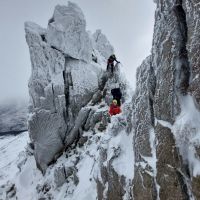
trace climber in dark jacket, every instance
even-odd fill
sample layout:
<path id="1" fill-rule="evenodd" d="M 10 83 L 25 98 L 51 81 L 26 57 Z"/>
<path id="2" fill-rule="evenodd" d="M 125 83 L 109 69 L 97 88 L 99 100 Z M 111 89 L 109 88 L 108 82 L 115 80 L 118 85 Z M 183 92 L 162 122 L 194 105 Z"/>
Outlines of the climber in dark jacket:
<path id="1" fill-rule="evenodd" d="M 113 99 L 116 99 L 117 101 L 118 106 L 121 106 L 121 102 L 122 94 L 120 88 L 115 88 L 111 90 L 111 94 L 113 95 Z"/>
<path id="2" fill-rule="evenodd" d="M 112 73 L 113 73 L 114 69 L 114 62 L 115 60 L 118 64 L 119 63 L 121 62 L 117 61 L 116 57 L 114 54 L 110 56 L 107 61 L 107 70 L 108 72 L 110 68 Z"/>

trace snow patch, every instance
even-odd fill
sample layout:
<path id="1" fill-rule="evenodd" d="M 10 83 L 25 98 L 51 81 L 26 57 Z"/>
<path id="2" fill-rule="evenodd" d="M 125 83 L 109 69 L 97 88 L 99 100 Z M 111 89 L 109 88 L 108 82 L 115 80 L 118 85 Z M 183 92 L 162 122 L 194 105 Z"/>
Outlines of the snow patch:
<path id="1" fill-rule="evenodd" d="M 121 132 L 109 142 L 108 153 L 109 157 L 112 156 L 113 149 L 121 148 L 120 149 L 120 153 L 118 157 L 114 159 L 113 163 L 112 164 L 116 172 L 120 175 L 132 180 L 134 176 L 134 158 L 133 145 L 133 141 L 132 134 L 126 135 L 128 134 L 124 131 Z"/>
<path id="2" fill-rule="evenodd" d="M 172 129 L 173 134 L 174 133 L 176 140 L 176 142 L 179 148 L 184 161 L 189 163 L 190 170 L 193 176 L 195 176 L 200 175 L 200 161 L 198 157 L 197 159 L 196 151 L 195 147 L 200 149 L 200 113 L 197 109 L 193 100 L 192 96 L 188 95 L 181 98 L 180 97 L 181 112 L 179 116 L 177 117 Z"/>
<path id="3" fill-rule="evenodd" d="M 29 137 L 27 132 L 25 132 L 19 135 L 15 136 L 0 137 L 0 161 L 1 159 L 0 166 L 0 185 L 1 185 L 5 184 L 8 180 L 12 180 L 16 174 L 19 170 L 16 163 L 20 159 L 19 155 L 25 148 L 25 147 L 29 141 Z"/>

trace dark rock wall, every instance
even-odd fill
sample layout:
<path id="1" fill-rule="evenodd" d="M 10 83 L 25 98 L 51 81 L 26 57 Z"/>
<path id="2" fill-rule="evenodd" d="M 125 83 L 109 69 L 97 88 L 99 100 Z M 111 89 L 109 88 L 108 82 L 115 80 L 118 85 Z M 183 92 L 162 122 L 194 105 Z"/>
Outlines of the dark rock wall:
<path id="1" fill-rule="evenodd" d="M 155 22 L 153 42 L 152 55 L 145 60 L 137 72 L 137 85 L 133 103 L 134 102 L 135 111 L 134 112 L 135 142 L 134 146 L 135 150 L 135 177 L 133 182 L 134 186 L 133 191 L 135 199 L 156 199 L 160 198 L 161 200 L 170 199 L 200 199 L 198 187 L 200 182 L 199 176 L 193 177 L 191 170 L 188 170 L 188 161 L 184 160 L 177 145 L 176 138 L 172 129 L 177 117 L 181 111 L 181 99 L 187 95 L 191 95 L 196 105 L 196 109 L 199 109 L 200 93 L 198 83 L 199 85 L 200 59 L 199 53 L 200 21 L 200 5 L 198 1 L 180 0 L 168 1 L 158 0 L 155 15 Z M 198 156 L 198 144 L 195 148 Z"/>

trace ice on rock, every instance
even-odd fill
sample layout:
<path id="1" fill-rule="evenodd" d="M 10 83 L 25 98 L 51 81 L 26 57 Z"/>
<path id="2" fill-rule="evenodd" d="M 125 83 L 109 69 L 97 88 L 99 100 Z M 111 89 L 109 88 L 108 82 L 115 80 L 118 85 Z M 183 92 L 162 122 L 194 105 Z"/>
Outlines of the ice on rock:
<path id="1" fill-rule="evenodd" d="M 199 185 L 200 183 L 200 171 L 199 164 L 200 160 L 199 141 L 199 102 L 200 97 L 199 82 L 199 65 L 200 61 L 199 56 L 199 43 L 197 42 L 199 37 L 199 3 L 187 0 L 181 1 L 161 1 L 153 0 L 157 5 L 155 16 L 155 21 L 152 51 L 150 62 L 140 67 L 141 74 L 137 81 L 137 86 L 134 103 L 135 121 L 135 159 L 134 195 L 135 199 L 200 199 Z M 154 78 L 153 87 L 147 82 L 152 74 Z"/>
<path id="2" fill-rule="evenodd" d="M 79 132 L 79 128 L 76 124 L 76 119 L 82 107 L 86 106 L 91 100 L 94 95 L 99 89 L 99 84 L 101 84 L 101 78 L 103 74 L 102 63 L 95 63 L 91 61 L 92 52 L 97 50 L 92 47 L 92 39 L 86 31 L 86 24 L 84 16 L 79 7 L 69 1 L 68 6 L 56 6 L 53 17 L 49 21 L 47 30 L 34 23 L 30 22 L 25 23 L 26 38 L 29 48 L 31 58 L 32 70 L 31 76 L 29 82 L 29 90 L 31 103 L 30 108 L 31 114 L 29 118 L 29 133 L 34 145 L 35 157 L 37 162 L 37 166 L 44 172 L 51 161 L 53 161 L 66 145 L 73 142 Z M 97 54 L 98 60 L 102 60 L 103 55 Z M 74 132 L 74 126 L 76 127 Z"/>
<path id="3" fill-rule="evenodd" d="M 91 61 L 92 57 L 92 46 L 91 41 L 87 32 L 86 31 L 86 22 L 83 14 L 81 10 L 76 4 L 70 2 L 69 1 L 68 6 L 63 6 L 57 5 L 56 7 L 52 18 L 49 22 L 47 32 L 47 42 L 52 46 L 60 50 L 65 54 L 73 58 L 83 60 L 87 62 L 87 61 Z"/>
<path id="4" fill-rule="evenodd" d="M 199 185 L 200 181 L 200 155 L 199 96 L 199 45 L 197 41 L 199 37 L 199 3 L 187 0 L 183 1 L 153 1 L 157 3 L 155 22 L 152 55 L 146 59 L 137 71 L 137 87 L 133 98 L 122 73 L 120 65 L 115 65 L 116 73 L 112 76 L 104 71 L 107 57 L 113 53 L 113 48 L 103 34 L 98 30 L 93 34 L 87 33 L 85 29 L 86 24 L 82 12 L 75 4 L 71 3 L 66 6 L 57 6 L 46 30 L 31 22 L 25 23 L 26 37 L 30 51 L 32 67 L 32 72 L 29 84 L 29 89 L 31 101 L 29 121 L 29 133 L 31 140 L 30 151 L 24 152 L 18 161 L 8 159 L 2 154 L 2 172 L 0 181 L 5 185 L 0 186 L 0 199 L 6 197 L 6 188 L 15 187 L 17 192 L 12 193 L 17 199 L 77 199 L 81 200 L 90 199 L 121 199 L 126 200 L 137 199 L 200 199 Z M 122 113 L 111 118 L 107 114 L 109 105 L 112 99 L 111 88 L 120 87 L 123 95 L 122 102 Z M 2 141 L 0 147 L 11 159 L 16 145 L 5 145 L 1 137 Z M 25 144 L 17 140 L 13 143 L 24 148 Z M 8 169 L 14 166 L 13 173 L 8 174 Z M 39 168 L 46 173 L 42 175 L 38 169 Z M 53 160 L 57 161 L 49 167 L 48 166 Z M 21 170 L 17 173 L 16 166 Z M 5 183 L 9 180 L 11 184 Z"/>
<path id="5" fill-rule="evenodd" d="M 112 55 L 114 53 L 114 49 L 106 37 L 101 31 L 102 30 L 96 30 L 96 31 L 93 35 L 93 40 L 94 40 L 93 42 L 95 47 L 105 59 L 108 59 L 110 55 Z"/>
<path id="6" fill-rule="evenodd" d="M 123 194 L 128 199 L 131 195 L 131 185 L 134 169 L 133 135 L 131 123 L 132 109 L 130 95 L 129 97 L 127 83 L 121 72 L 119 63 L 115 67 L 115 72 L 113 76 L 105 71 L 107 58 L 115 51 L 105 36 L 99 29 L 93 34 L 86 33 L 86 23 L 82 11 L 74 4 L 69 2 L 67 6 L 56 6 L 53 17 L 49 21 L 48 28 L 45 29 L 34 23 L 30 22 L 25 23 L 26 38 L 29 48 L 32 68 L 31 75 L 29 82 L 30 104 L 28 124 L 29 134 L 31 142 L 23 157 L 17 164 L 20 169 L 19 173 L 10 181 L 16 186 L 16 197 L 20 199 L 24 198 L 37 199 L 47 199 L 51 198 L 60 199 L 95 199 L 100 196 L 110 199 L 123 198 Z M 108 113 L 109 105 L 112 98 L 110 92 L 113 87 L 120 87 L 123 95 L 122 104 L 122 114 L 115 116 L 111 121 Z M 113 184 L 117 185 L 117 188 L 113 188 Z M 108 158 L 103 159 L 102 154 Z M 111 174 L 110 178 L 106 174 Z M 6 176 L 3 181 L 7 181 Z M 1 187 L 0 189 L 0 199 L 1 197 Z"/>
<path id="7" fill-rule="evenodd" d="M 101 74 L 101 69 L 89 63 L 86 63 L 81 61 L 73 60 L 69 60 L 71 61 L 67 62 L 67 67 L 71 69 L 71 75 L 73 83 L 72 90 L 70 90 L 71 94 L 71 101 L 73 105 L 73 108 L 80 110 L 82 106 L 86 105 L 92 97 L 95 92 L 97 92 L 99 86 L 98 85 L 99 83 L 98 78 Z"/>

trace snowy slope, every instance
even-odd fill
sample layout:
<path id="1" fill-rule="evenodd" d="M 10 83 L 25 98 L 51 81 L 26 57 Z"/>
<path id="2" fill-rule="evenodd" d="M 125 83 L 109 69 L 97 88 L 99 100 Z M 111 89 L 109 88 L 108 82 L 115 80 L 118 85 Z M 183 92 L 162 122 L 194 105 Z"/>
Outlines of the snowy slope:
<path id="1" fill-rule="evenodd" d="M 8 190 L 2 186 L 4 185 L 10 186 L 10 181 L 14 179 L 19 170 L 18 166 L 17 166 L 26 156 L 24 152 L 26 147 L 29 140 L 28 134 L 29 133 L 25 132 L 21 134 L 16 136 L 1 136 L 0 139 L 0 153 L 1 151 L 0 158 L 1 162 L 0 163 L 0 197 L 1 199 L 5 199 L 5 189 Z"/>
<path id="2" fill-rule="evenodd" d="M 106 126 L 104 130 L 100 129 L 102 121 L 98 120 L 94 123 L 94 127 L 88 131 L 84 131 L 79 140 L 70 147 L 64 151 L 59 159 L 48 167 L 44 177 L 36 165 L 35 159 L 33 155 L 33 151 L 29 145 L 26 147 L 28 141 L 27 132 L 15 138 L 11 137 L 2 138 L 2 146 L 4 149 L 4 155 L 9 156 L 11 160 L 2 159 L 4 166 L 10 163 L 1 182 L 1 190 L 0 197 L 13 199 L 12 198 L 36 200 L 42 198 L 74 200 L 78 199 L 83 200 L 94 200 L 102 195 L 106 198 L 110 198 L 121 195 L 124 200 L 128 200 L 132 195 L 132 182 L 134 174 L 133 132 L 131 132 L 131 96 L 127 95 L 122 107 L 122 114 L 112 117 L 110 122 Z M 108 113 L 108 106 L 104 100 L 93 106 L 89 102 L 88 106 L 94 111 L 94 117 L 98 113 Z M 106 86 L 108 91 L 112 86 L 111 82 L 117 80 L 118 84 L 124 79 L 122 74 L 115 76 L 110 79 Z M 113 182 L 116 178 L 116 174 L 118 181 L 124 181 L 119 191 L 112 188 Z M 104 189 L 99 188 L 101 184 Z M 94 120 L 91 117 L 90 123 Z M 127 90 L 127 94 L 132 91 Z M 15 151 L 14 155 L 11 154 Z M 6 192 L 8 189 L 10 192 Z"/>

